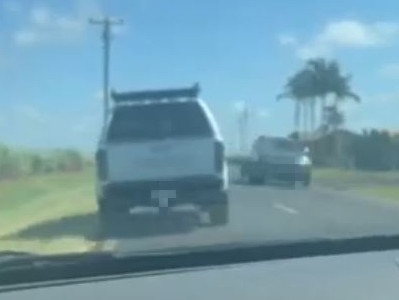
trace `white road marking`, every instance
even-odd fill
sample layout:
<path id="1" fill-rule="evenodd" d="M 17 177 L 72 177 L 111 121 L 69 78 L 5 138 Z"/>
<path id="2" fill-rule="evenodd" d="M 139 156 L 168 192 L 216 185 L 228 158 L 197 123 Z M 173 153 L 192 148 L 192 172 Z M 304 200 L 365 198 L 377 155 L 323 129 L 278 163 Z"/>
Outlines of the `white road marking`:
<path id="1" fill-rule="evenodd" d="M 287 206 L 280 203 L 275 203 L 274 202 L 273 207 L 286 213 L 293 214 L 298 214 L 299 212 L 293 208 Z"/>

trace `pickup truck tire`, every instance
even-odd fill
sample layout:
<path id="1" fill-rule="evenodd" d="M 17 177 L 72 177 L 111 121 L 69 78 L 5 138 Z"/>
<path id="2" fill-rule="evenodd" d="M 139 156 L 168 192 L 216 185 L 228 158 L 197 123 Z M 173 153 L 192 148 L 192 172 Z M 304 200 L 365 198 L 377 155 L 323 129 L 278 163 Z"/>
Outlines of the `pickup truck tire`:
<path id="1" fill-rule="evenodd" d="M 214 227 L 219 226 L 227 225 L 229 218 L 228 196 L 226 194 L 222 194 L 224 195 L 219 200 L 212 202 L 209 206 L 207 210 L 209 214 L 210 222 L 210 226 Z"/>
<path id="2" fill-rule="evenodd" d="M 298 184 L 306 188 L 310 186 L 311 182 L 311 175 L 305 175 L 303 178 L 299 179 L 295 179 L 291 180 L 288 182 L 290 186 L 290 187 L 295 188 L 299 185 L 296 184 Z"/>
<path id="3" fill-rule="evenodd" d="M 311 176 L 312 175 L 309 174 L 305 175 L 305 176 L 302 182 L 304 187 L 309 187 L 311 183 Z"/>
<path id="4" fill-rule="evenodd" d="M 110 236 L 115 232 L 115 228 L 116 224 L 115 219 L 112 215 L 105 211 L 99 211 L 98 214 L 100 235 L 103 239 Z"/>
<path id="5" fill-rule="evenodd" d="M 98 218 L 100 233 L 101 237 L 108 237 L 116 233 L 120 227 L 122 228 L 124 217 L 122 213 L 118 211 L 112 209 L 107 205 L 107 201 L 103 199 L 98 201 Z"/>

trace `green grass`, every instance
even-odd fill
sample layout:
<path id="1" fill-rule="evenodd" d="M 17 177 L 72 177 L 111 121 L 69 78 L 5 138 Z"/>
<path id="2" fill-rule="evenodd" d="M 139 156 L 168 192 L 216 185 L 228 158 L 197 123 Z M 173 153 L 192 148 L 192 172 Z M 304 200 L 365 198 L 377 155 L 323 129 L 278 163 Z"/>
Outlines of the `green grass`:
<path id="1" fill-rule="evenodd" d="M 86 170 L 82 172 L 55 174 L 43 176 L 38 176 L 0 182 L 0 251 L 8 250 L 33 252 L 38 253 L 61 253 L 87 251 L 96 244 L 96 208 L 94 199 L 93 170 Z"/>
<path id="2" fill-rule="evenodd" d="M 355 192 L 359 194 L 378 198 L 399 200 L 399 189 L 398 185 L 399 181 L 399 171 L 372 172 L 370 171 L 343 170 L 337 169 L 315 169 L 313 175 L 315 184 L 321 186 L 341 190 L 347 190 Z"/>
<path id="3" fill-rule="evenodd" d="M 399 171 L 372 172 L 370 171 L 345 170 L 337 169 L 314 169 L 313 175 L 315 182 L 320 185 L 327 186 L 335 188 L 350 188 L 368 186 L 389 186 L 396 185 L 399 181 Z"/>
<path id="4" fill-rule="evenodd" d="M 391 186 L 383 186 L 379 187 L 374 187 L 368 188 L 368 187 L 356 189 L 356 192 L 366 196 L 371 196 L 380 198 L 385 199 L 389 199 L 399 201 L 399 187 Z"/>

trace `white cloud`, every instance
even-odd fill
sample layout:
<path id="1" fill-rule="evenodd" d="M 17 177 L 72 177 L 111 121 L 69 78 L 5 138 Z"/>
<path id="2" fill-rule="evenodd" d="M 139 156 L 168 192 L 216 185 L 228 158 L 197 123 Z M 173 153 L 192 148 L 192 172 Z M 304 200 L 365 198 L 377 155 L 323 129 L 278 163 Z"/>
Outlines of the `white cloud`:
<path id="1" fill-rule="evenodd" d="M 279 39 L 281 44 L 286 45 L 296 45 L 295 50 L 298 57 L 305 59 L 321 56 L 330 56 L 335 50 L 343 48 L 362 48 L 386 46 L 399 36 L 399 23 L 391 22 L 379 22 L 367 23 L 355 20 L 340 20 L 342 21 L 328 22 L 321 31 L 307 41 L 298 43 L 295 37 L 281 39 L 281 36 Z M 292 44 L 294 40 L 296 44 Z"/>
<path id="2" fill-rule="evenodd" d="M 296 37 L 293 36 L 288 34 L 282 34 L 278 36 L 278 40 L 280 44 L 284 46 L 295 45 L 297 44 L 297 40 Z"/>
<path id="3" fill-rule="evenodd" d="M 332 45 L 347 47 L 362 47 L 375 46 L 389 42 L 391 38 L 397 34 L 398 30 L 398 25 L 393 23 L 377 23 L 367 24 L 356 21 L 346 21 L 335 22 L 327 24 L 327 25 L 322 33 L 318 36 L 318 40 L 323 43 L 328 43 Z"/>
<path id="4" fill-rule="evenodd" d="M 14 41 L 19 45 L 26 45 L 35 43 L 40 40 L 40 37 L 37 32 L 31 30 L 25 29 L 24 30 L 20 30 L 15 33 L 14 37 Z"/>
<path id="5" fill-rule="evenodd" d="M 330 46 L 321 43 L 313 42 L 311 43 L 300 46 L 296 49 L 296 55 L 300 58 L 305 60 L 310 58 L 323 57 L 327 57 L 331 56 L 332 50 Z"/>
<path id="6" fill-rule="evenodd" d="M 54 42 L 73 42 L 81 40 L 83 38 L 88 26 L 88 19 L 89 17 L 102 15 L 96 3 L 88 0 L 80 0 L 75 10 L 69 13 L 60 13 L 51 9 L 50 7 L 42 6 L 36 6 L 27 11 L 28 17 L 28 21 L 25 26 L 14 32 L 14 42 L 20 46 L 24 46 L 47 43 Z"/>
<path id="7" fill-rule="evenodd" d="M 381 67 L 378 71 L 379 74 L 384 77 L 394 79 L 399 79 L 399 63 L 392 63 L 390 64 L 386 64 Z"/>

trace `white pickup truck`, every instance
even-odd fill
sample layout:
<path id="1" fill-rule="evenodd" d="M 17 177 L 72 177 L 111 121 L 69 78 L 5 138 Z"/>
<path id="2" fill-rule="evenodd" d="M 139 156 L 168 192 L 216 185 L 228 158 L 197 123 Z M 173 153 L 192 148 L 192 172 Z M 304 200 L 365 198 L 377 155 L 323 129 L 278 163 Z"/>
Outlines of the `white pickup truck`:
<path id="1" fill-rule="evenodd" d="M 228 221 L 228 182 L 224 143 L 214 117 L 205 103 L 199 99 L 199 87 L 195 86 L 185 89 L 156 90 L 120 93 L 112 93 L 115 106 L 99 142 L 96 155 L 97 177 L 97 201 L 101 227 L 106 230 L 116 225 L 129 216 L 129 211 L 136 207 L 159 207 L 161 212 L 182 204 L 192 204 L 209 213 L 211 225 L 225 225 Z"/>

